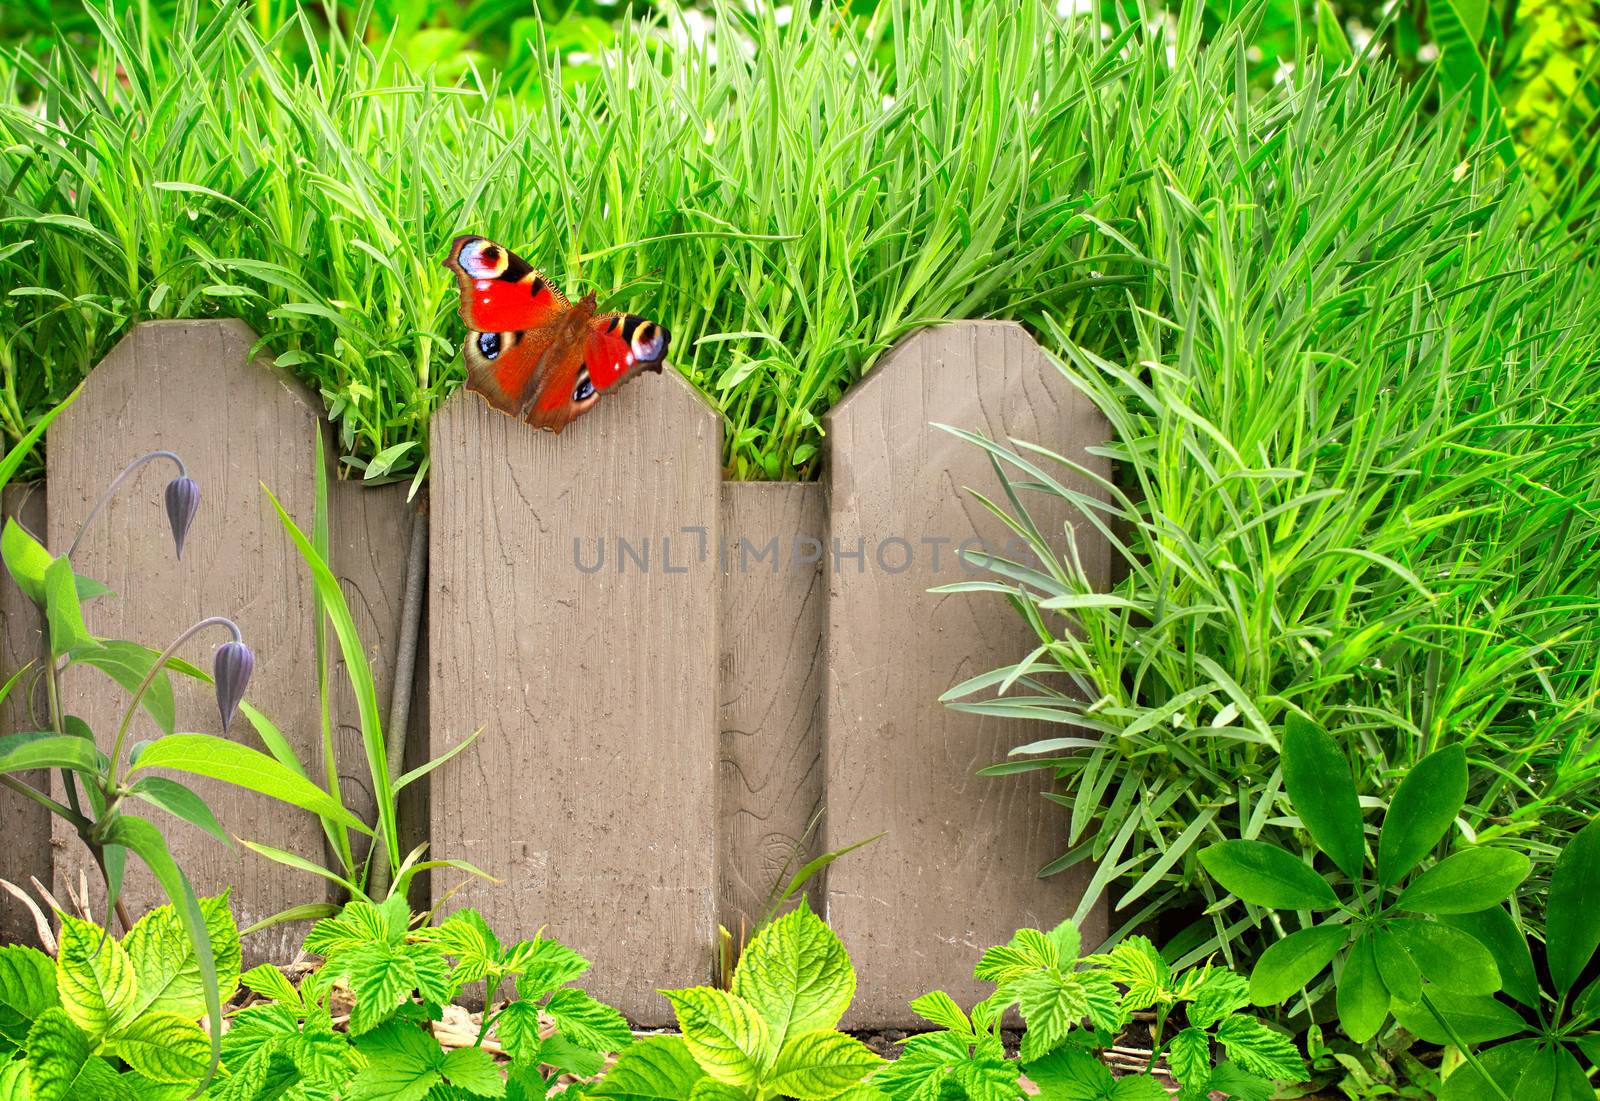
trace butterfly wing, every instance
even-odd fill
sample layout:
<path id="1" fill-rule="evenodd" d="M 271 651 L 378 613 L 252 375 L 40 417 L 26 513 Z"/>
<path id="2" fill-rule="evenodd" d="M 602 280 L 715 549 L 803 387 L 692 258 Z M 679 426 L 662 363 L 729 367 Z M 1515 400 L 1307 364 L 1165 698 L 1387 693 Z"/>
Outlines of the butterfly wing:
<path id="1" fill-rule="evenodd" d="M 588 380 L 596 390 L 608 390 L 626 381 L 643 370 L 661 371 L 671 336 L 665 328 L 638 315 L 611 313 L 592 318 L 584 362 Z"/>
<path id="2" fill-rule="evenodd" d="M 568 300 L 549 280 L 509 250 L 481 236 L 465 235 L 455 238 L 445 264 L 456 276 L 460 293 L 460 316 L 468 328 L 475 331 L 501 333 L 529 331 L 547 326 L 570 307 Z"/>

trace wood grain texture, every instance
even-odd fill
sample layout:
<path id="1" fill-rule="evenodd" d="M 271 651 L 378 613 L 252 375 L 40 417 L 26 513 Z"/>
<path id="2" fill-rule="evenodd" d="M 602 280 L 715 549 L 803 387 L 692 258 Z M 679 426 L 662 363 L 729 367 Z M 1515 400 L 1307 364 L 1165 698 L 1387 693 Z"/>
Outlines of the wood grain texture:
<path id="1" fill-rule="evenodd" d="M 100 636 L 131 639 L 159 649 L 204 616 L 227 615 L 237 622 L 257 658 L 248 698 L 280 728 L 311 768 L 320 760 L 310 578 L 261 487 L 269 486 L 307 531 L 313 512 L 313 434 L 323 428 L 316 399 L 288 374 L 248 354 L 256 336 L 238 321 L 148 322 L 133 329 L 92 373 L 83 394 L 50 428 L 49 525 L 51 547 L 66 548 L 98 495 L 129 461 L 154 448 L 181 454 L 203 494 L 181 561 L 175 559 L 163 504 L 163 488 L 174 472 L 170 465 L 151 463 L 123 488 L 96 520 L 75 557 L 77 571 L 104 582 L 118 595 L 97 599 L 85 608 L 89 628 Z M 202 894 L 230 888 L 240 926 L 325 895 L 321 882 L 214 839 L 151 807 L 176 857 Z M 202 794 L 230 833 L 317 858 L 323 837 L 316 818 L 276 802 L 211 781 L 183 779 Z M 87 720 L 108 750 L 127 695 L 95 670 L 74 667 L 63 677 L 64 706 Z M 179 730 L 222 733 L 215 697 L 210 686 L 174 676 Z M 245 939 L 246 961 L 292 958 L 303 929 L 281 926 Z M 88 855 L 64 824 L 56 823 L 56 881 L 75 880 Z M 134 914 L 164 899 L 148 874 L 131 860 L 125 898 Z M 180 655 L 206 669 L 226 632 L 213 629 L 189 641 Z M 256 746 L 253 730 L 241 715 L 230 730 L 233 740 Z M 141 713 L 130 736 L 154 738 L 158 729 Z"/>
<path id="2" fill-rule="evenodd" d="M 1041 881 L 1036 871 L 1062 851 L 1067 812 L 1040 796 L 1048 783 L 1036 773 L 998 780 L 975 773 L 1045 731 L 1030 724 L 954 712 L 937 701 L 952 684 L 1023 657 L 1037 641 L 1002 596 L 930 594 L 929 587 L 979 575 L 954 557 L 964 540 L 979 539 L 1003 553 L 1008 533 L 965 488 L 1000 496 L 986 452 L 930 425 L 936 422 L 1042 443 L 1093 464 L 1082 449 L 1105 440 L 1108 428 L 1019 326 L 1005 322 L 967 322 L 926 329 L 903 343 L 846 396 L 827 418 L 830 556 L 826 646 L 826 843 L 829 849 L 884 831 L 888 836 L 832 865 L 827 882 L 828 917 L 850 950 L 859 974 L 858 994 L 846 1026 L 901 1026 L 916 1023 L 907 1000 L 941 987 L 965 1006 L 987 991 L 968 977 L 980 953 L 1022 926 L 1050 927 L 1072 913 L 1088 874 L 1080 868 Z M 1075 531 L 1089 569 L 1103 578 L 1110 551 L 1081 524 Z M 1040 530 L 1060 532 L 1069 515 L 1030 498 Z M 1084 935 L 1090 946 L 1103 937 L 1103 918 Z"/>
<path id="3" fill-rule="evenodd" d="M 478 744 L 432 775 L 433 856 L 465 859 L 506 881 L 499 887 L 471 881 L 451 903 L 479 907 L 503 938 L 530 937 L 542 927 L 595 962 L 584 985 L 638 1022 L 655 1026 L 670 1021 L 670 1008 L 654 989 L 703 982 L 710 975 L 713 935 L 719 607 L 715 548 L 719 547 L 720 419 L 676 372 L 668 371 L 607 398 L 560 436 L 531 430 L 464 392 L 448 402 L 432 422 L 429 644 L 431 754 L 439 755 L 483 724 Z M 437 875 L 436 897 L 458 881 Z M 603 565 L 595 567 L 598 539 L 605 545 Z"/>
<path id="4" fill-rule="evenodd" d="M 394 685 L 394 674 L 401 629 L 407 556 L 415 504 L 406 502 L 409 483 L 369 487 L 358 481 L 335 481 L 329 487 L 331 563 L 360 634 L 377 689 L 381 714 L 387 724 Z M 376 821 L 373 787 L 361 733 L 359 713 L 341 650 L 330 629 L 332 707 L 337 726 L 335 745 L 338 756 L 340 785 L 347 807 L 369 824 Z M 409 740 L 425 736 L 419 718 L 427 712 L 414 695 L 412 721 L 403 735 Z M 358 853 L 366 853 L 369 840 L 356 833 L 352 838 Z M 341 889 L 329 883 L 329 899 L 338 900 Z M 412 833 L 426 827 L 414 823 L 417 808 L 412 808 Z M 397 735 L 385 727 L 387 740 Z"/>
<path id="5" fill-rule="evenodd" d="M 0 876 L 31 894 L 30 875 L 49 886 L 52 874 L 50 813 L 24 796 L 0 788 L 0 821 L 5 823 L 6 841 L 0 848 Z M 7 576 L 0 576 L 0 683 L 5 683 L 19 670 L 42 656 L 42 618 L 33 604 Z M 46 729 L 47 719 L 42 684 L 30 705 L 30 689 L 36 682 L 31 669 L 0 707 L 0 735 Z M 7 485 L 0 507 L 4 517 L 13 518 L 37 537 L 43 538 L 47 527 L 46 496 L 43 483 Z M 0 942 L 38 944 L 32 914 L 8 893 L 0 894 Z M 42 791 L 49 791 L 49 773 L 38 769 L 18 777 Z"/>
<path id="6" fill-rule="evenodd" d="M 763 914 L 776 885 L 789 880 L 817 851 L 816 817 L 822 805 L 822 626 L 826 592 L 820 553 L 824 519 L 824 488 L 818 483 L 729 483 L 723 485 L 721 732 L 719 776 L 719 921 L 742 942 Z M 820 908 L 819 884 L 814 880 L 804 893 Z"/>

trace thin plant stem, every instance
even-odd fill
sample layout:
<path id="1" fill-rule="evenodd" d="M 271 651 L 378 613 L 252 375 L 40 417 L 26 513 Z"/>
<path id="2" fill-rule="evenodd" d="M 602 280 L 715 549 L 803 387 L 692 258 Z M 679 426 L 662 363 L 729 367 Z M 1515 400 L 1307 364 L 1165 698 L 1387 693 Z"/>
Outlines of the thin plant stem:
<path id="1" fill-rule="evenodd" d="M 128 729 L 144 694 L 181 645 L 200 631 L 213 626 L 225 627 L 232 635 L 235 642 L 242 642 L 242 633 L 236 623 L 226 617 L 215 616 L 205 618 L 190 626 L 172 641 L 151 666 L 134 691 L 121 719 L 110 755 L 113 789 L 120 783 L 121 769 L 120 765 L 121 751 Z"/>
<path id="2" fill-rule="evenodd" d="M 132 461 L 116 476 L 98 498 L 79 528 L 67 552 L 67 558 L 72 559 L 91 524 L 123 483 L 145 465 L 155 460 L 164 458 L 176 463 L 179 477 L 187 477 L 186 467 L 180 456 L 173 452 L 164 450 L 154 450 Z"/>

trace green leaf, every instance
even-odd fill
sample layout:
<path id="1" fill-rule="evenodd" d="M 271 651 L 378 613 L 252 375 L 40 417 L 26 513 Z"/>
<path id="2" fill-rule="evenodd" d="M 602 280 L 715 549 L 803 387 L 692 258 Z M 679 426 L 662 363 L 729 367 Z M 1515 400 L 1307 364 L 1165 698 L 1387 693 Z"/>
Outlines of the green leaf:
<path id="1" fill-rule="evenodd" d="M 32 1101 L 137 1101 L 108 1062 L 93 1054 L 94 1046 L 89 1037 L 74 1024 L 62 1008 L 50 1008 L 42 1014 L 29 1032 L 26 1046 L 28 1074 Z"/>
<path id="2" fill-rule="evenodd" d="M 513 1060 L 519 1062 L 537 1062 L 542 1042 L 540 1035 L 539 1008 L 535 1002 L 524 999 L 508 1003 L 496 1018 L 494 1029 L 503 1047 Z"/>
<path id="3" fill-rule="evenodd" d="M 1044 1058 L 1024 1065 L 1025 1074 L 1040 1088 L 1039 1098 L 1043 1101 L 1104 1101 L 1116 1086 L 1116 1080 L 1109 1069 L 1098 1059 L 1085 1051 L 1069 1048 L 1059 1048 Z M 930 1101 L 936 1101 L 939 1095 L 937 1091 L 927 1095 Z M 887 1070 L 874 1077 L 874 1082 L 892 1072 Z"/>
<path id="4" fill-rule="evenodd" d="M 1532 865 L 1526 855 L 1508 850 L 1478 848 L 1455 853 L 1415 877 L 1401 893 L 1395 904 L 1400 909 L 1429 914 L 1459 914 L 1477 912 L 1503 902 L 1529 874 Z"/>
<path id="5" fill-rule="evenodd" d="M 139 1073 L 156 1082 L 165 1083 L 194 1084 L 206 1073 L 209 1061 L 209 1039 L 191 1018 L 187 1019 L 168 1013 L 146 1013 L 112 1035 L 108 1050 L 125 1061 Z"/>
<path id="6" fill-rule="evenodd" d="M 580 1078 L 589 1078 L 599 1075 L 606 1062 L 605 1056 L 590 1049 L 574 1044 L 557 1033 L 541 1041 L 534 1050 L 535 1062 L 549 1065 Z"/>
<path id="7" fill-rule="evenodd" d="M 80 382 L 60 403 L 41 416 L 6 454 L 0 461 L 0 490 L 7 485 L 30 454 L 53 420 L 73 404 L 84 390 L 84 384 Z"/>
<path id="8" fill-rule="evenodd" d="M 1199 853 L 1201 865 L 1222 887 L 1248 903 L 1282 910 L 1329 909 L 1338 905 L 1338 898 L 1322 876 L 1287 851 L 1268 843 L 1250 840 L 1230 840 L 1211 845 Z"/>
<path id="9" fill-rule="evenodd" d="M 440 1068 L 446 1080 L 450 1083 L 480 1096 L 499 1098 L 505 1095 L 505 1084 L 492 1057 L 488 1053 L 476 1047 L 454 1049 L 445 1055 Z"/>
<path id="10" fill-rule="evenodd" d="M 1530 1038 L 1502 1044 L 1478 1053 L 1478 1059 L 1484 1071 L 1515 1101 L 1524 1101 L 1525 1095 L 1518 1090 L 1524 1075 L 1545 1057 L 1539 1040 Z M 1480 1101 L 1498 1096 L 1495 1090 L 1472 1065 L 1463 1063 L 1446 1079 L 1437 1101 Z M 1547 1089 L 1545 1097 L 1551 1096 Z"/>
<path id="11" fill-rule="evenodd" d="M 742 953 L 732 983 L 732 992 L 754 1007 L 764 1021 L 773 1049 L 781 1048 L 789 1035 L 835 1027 L 853 998 L 857 980 L 845 949 L 836 934 L 804 905 L 765 926 Z"/>
<path id="12" fill-rule="evenodd" d="M 695 1083 L 690 1093 L 690 1101 L 757 1101 L 754 1089 L 736 1087 L 706 1076 Z"/>
<path id="13" fill-rule="evenodd" d="M 63 768 L 95 776 L 107 767 L 107 757 L 96 748 L 92 741 L 72 734 L 33 736 L 12 735 L 17 741 L 8 742 L 6 750 L 0 758 L 0 773 L 11 773 L 41 768 Z"/>
<path id="14" fill-rule="evenodd" d="M 232 847 L 232 841 L 204 800 L 189 787 L 165 777 L 147 776 L 139 779 L 130 787 L 130 794 L 200 828 L 227 846 Z"/>
<path id="15" fill-rule="evenodd" d="M 45 600 L 44 580 L 46 571 L 55 559 L 42 544 L 13 518 L 8 517 L 0 531 L 0 557 L 16 584 L 35 605 L 43 607 Z"/>
<path id="16" fill-rule="evenodd" d="M 1063 1042 L 1072 1028 L 1087 1015 L 1089 1007 L 1083 989 L 1077 980 L 1052 968 L 1027 973 L 1016 979 L 1008 987 L 1008 993 L 1017 998 L 1027 1027 L 1024 1031 L 1020 1055 L 1024 1062 L 1030 1062 L 1040 1058 Z"/>
<path id="17" fill-rule="evenodd" d="M 691 1054 L 707 1074 L 731 1086 L 754 1086 L 770 1057 L 770 1033 L 759 1011 L 741 997 L 714 988 L 697 987 L 660 991 L 672 1004 L 684 1040 Z"/>
<path id="18" fill-rule="evenodd" d="M 1380 884 L 1385 887 L 1393 886 L 1417 865 L 1440 841 L 1464 803 L 1467 787 L 1466 757 L 1462 747 L 1455 745 L 1434 751 L 1417 763 L 1401 782 L 1385 815 L 1379 837 L 1378 874 Z"/>
<path id="19" fill-rule="evenodd" d="M 205 734 L 181 733 L 160 738 L 147 747 L 129 773 L 156 768 L 167 768 L 224 781 L 234 786 L 262 794 L 365 833 L 371 832 L 360 820 L 320 787 L 263 753 L 227 739 Z"/>
<path id="20" fill-rule="evenodd" d="M 373 944 L 398 944 L 404 939 L 405 926 L 395 921 L 389 913 L 366 901 L 356 900 L 346 905 L 337 916 L 318 921 L 304 940 L 303 947 L 306 952 L 331 959 L 349 950 Z"/>
<path id="21" fill-rule="evenodd" d="M 392 1019 L 401 1005 L 408 1001 L 420 981 L 412 958 L 397 947 L 382 941 L 348 950 L 340 954 L 328 965 L 347 975 L 355 1001 L 350 1017 L 350 1029 L 352 1036 L 367 1032 Z"/>
<path id="22" fill-rule="evenodd" d="M 95 646 L 75 648 L 69 655 L 73 662 L 95 668 L 104 673 L 130 694 L 137 691 L 144 678 L 160 656 L 159 652 L 136 643 L 123 640 L 100 639 Z M 163 733 L 171 734 L 175 725 L 175 707 L 173 691 L 167 671 L 164 667 L 150 683 L 141 699 L 141 705 Z"/>
<path id="23" fill-rule="evenodd" d="M 1056 949 L 1058 960 L 1065 966 L 1069 966 L 1080 957 L 1081 949 L 1081 933 L 1076 923 L 1070 918 L 1064 920 L 1048 933 L 1047 937 Z"/>
<path id="24" fill-rule="evenodd" d="M 1399 919 L 1391 922 L 1389 927 L 1415 962 L 1422 976 L 1443 989 L 1462 994 L 1491 994 L 1501 989 L 1501 978 L 1495 959 L 1488 949 L 1470 934 L 1443 924 L 1413 919 Z"/>
<path id="25" fill-rule="evenodd" d="M 1228 1015 L 1250 1004 L 1249 983 L 1244 977 L 1224 967 L 1207 967 L 1191 973 L 1189 978 L 1183 985 L 1185 995 L 1193 1000 L 1188 1010 L 1189 1024 L 1199 1028 L 1209 1028 Z"/>
<path id="26" fill-rule="evenodd" d="M 960 1034 L 971 1034 L 973 1030 L 969 1019 L 950 995 L 943 991 L 932 991 L 913 1000 L 910 1004 L 910 1008 L 921 1017 L 936 1025 Z"/>
<path id="27" fill-rule="evenodd" d="M 619 1052 L 626 1048 L 633 1040 L 630 1026 L 619 1011 L 595 999 L 585 992 L 574 988 L 564 988 L 554 992 L 544 1006 L 544 1012 L 552 1018 L 561 1034 L 578 1046 L 599 1052 Z"/>
<path id="28" fill-rule="evenodd" d="M 1352 48 L 1337 12 L 1327 0 L 1316 0 L 1316 39 L 1319 52 L 1336 68 L 1352 63 L 1354 56 Z"/>
<path id="29" fill-rule="evenodd" d="M 351 1082 L 347 1101 L 421 1101 L 433 1087 L 442 1082 L 445 1057 L 432 1035 L 409 1022 L 391 1021 L 361 1037 L 357 1047 L 367 1060 L 367 1065 Z"/>
<path id="30" fill-rule="evenodd" d="M 1349 939 L 1352 930 L 1347 926 L 1323 925 L 1298 931 L 1270 945 L 1258 959 L 1250 978 L 1250 998 L 1256 1006 L 1272 1006 L 1282 1003 L 1309 984 L 1334 958 Z"/>
<path id="31" fill-rule="evenodd" d="M 56 986 L 55 961 L 43 952 L 22 945 L 0 946 L 0 1059 L 12 1049 L 21 1048 L 34 1021 L 46 1010 L 60 1004 Z"/>
<path id="32" fill-rule="evenodd" d="M 456 959 L 455 979 L 462 983 L 478 981 L 490 976 L 504 974 L 502 945 L 478 910 L 468 908 L 458 911 L 443 923 L 418 933 Z"/>
<path id="33" fill-rule="evenodd" d="M 650 1036 L 637 1041 L 622 1053 L 599 1084 L 587 1091 L 587 1096 L 609 1098 L 615 1101 L 687 1101 L 695 1083 L 706 1076 L 681 1036 Z"/>
<path id="34" fill-rule="evenodd" d="M 193 1021 L 206 1013 L 206 983 L 189 934 L 175 909 L 169 904 L 148 911 L 121 941 L 136 975 L 138 992 L 134 1013 L 167 1013 Z M 238 983 L 241 963 L 240 937 L 229 907 L 228 893 L 199 901 L 221 1000 L 231 1000 Z"/>
<path id="35" fill-rule="evenodd" d="M 74 917 L 63 915 L 56 969 L 56 979 L 62 1007 L 74 1024 L 95 1041 L 130 1021 L 136 1011 L 137 981 L 134 969 L 122 945 L 113 938 L 107 937 L 99 927 Z"/>
<path id="36" fill-rule="evenodd" d="M 1211 1070 L 1211 1039 L 1201 1028 L 1189 1027 L 1182 1030 L 1172 1038 L 1168 1051 L 1168 1062 L 1179 1083 L 1186 1091 L 1196 1093 L 1209 1081 Z"/>
<path id="37" fill-rule="evenodd" d="M 1420 996 L 1421 980 L 1420 969 L 1392 927 L 1392 923 L 1385 921 L 1373 929 L 1370 934 L 1374 955 L 1382 978 L 1392 997 L 1407 1001 L 1414 1001 Z"/>
<path id="38" fill-rule="evenodd" d="M 792 1036 L 778 1053 L 770 1074 L 763 1083 L 763 1090 L 800 1101 L 826 1101 L 859 1082 L 885 1062 L 857 1039 L 829 1028 L 799 1033 Z"/>
<path id="39" fill-rule="evenodd" d="M 1119 1078 L 1108 1095 L 1109 1101 L 1170 1101 L 1170 1096 L 1162 1082 L 1150 1074 L 1130 1074 Z"/>
<path id="40" fill-rule="evenodd" d="M 44 579 L 45 607 L 51 649 L 54 654 L 64 654 L 72 650 L 97 648 L 100 644 L 88 630 L 84 622 L 74 574 L 69 560 L 63 556 L 54 560 L 45 570 Z"/>
<path id="41" fill-rule="evenodd" d="M 1306 1076 L 1306 1068 L 1292 1040 L 1255 1017 L 1235 1013 L 1221 1022 L 1215 1032 L 1230 1060 L 1251 1074 L 1290 1084 L 1300 1083 Z"/>
<path id="42" fill-rule="evenodd" d="M 1539 985 L 1526 939 L 1509 912 L 1503 907 L 1498 906 L 1475 914 L 1445 916 L 1441 919 L 1443 923 L 1468 933 L 1486 947 L 1495 960 L 1506 993 L 1529 1008 L 1535 1007 L 1539 997 Z"/>
<path id="43" fill-rule="evenodd" d="M 1576 833 L 1562 851 L 1551 873 L 1546 918 L 1546 939 L 1549 969 L 1557 993 L 1563 995 L 1570 991 L 1600 945 L 1600 818 Z"/>
<path id="44" fill-rule="evenodd" d="M 1003 985 L 1030 971 L 1055 966 L 1060 958 L 1057 943 L 1037 929 L 1018 929 L 1008 945 L 992 947 L 985 951 L 974 971 L 974 977 L 981 981 Z"/>
<path id="45" fill-rule="evenodd" d="M 1341 1026 L 1349 1037 L 1357 1043 L 1365 1043 L 1377 1034 L 1387 1016 L 1390 997 L 1374 956 L 1372 938 L 1362 933 L 1355 941 L 1347 955 L 1343 972 L 1337 979 L 1336 1004 Z"/>
<path id="46" fill-rule="evenodd" d="M 1436 63 L 1446 97 L 1466 93 L 1474 108 L 1472 117 L 1488 132 L 1487 139 L 1498 144 L 1498 152 L 1505 163 L 1512 164 L 1515 156 L 1504 119 L 1504 111 L 1491 73 L 1478 47 L 1478 35 L 1473 29 L 1477 4 L 1467 5 L 1461 0 L 1437 0 L 1427 5 L 1427 17 L 1433 40 L 1440 52 Z M 1469 6 L 1474 14 L 1465 13 Z"/>
<path id="47" fill-rule="evenodd" d="M 1331 736 L 1321 726 L 1297 713 L 1291 713 L 1286 721 L 1281 758 L 1285 788 L 1293 808 L 1317 845 L 1353 881 L 1359 880 L 1366 860 L 1361 811 L 1349 761 Z M 1341 28 L 1337 33 L 1349 59 L 1349 46 Z"/>
<path id="48" fill-rule="evenodd" d="M 25 1059 L 15 1059 L 0 1063 L 0 1101 L 31 1101 L 33 1095 L 28 1083 L 28 1068 Z"/>
<path id="49" fill-rule="evenodd" d="M 531 1000 L 542 996 L 581 976 L 590 966 L 589 961 L 571 949 L 554 940 L 539 938 L 533 941 L 520 942 L 505 953 L 503 967 L 505 974 L 519 974 L 517 989 L 523 998 Z"/>
<path id="50" fill-rule="evenodd" d="M 1479 1045 L 1517 1035 L 1527 1029 L 1527 1024 L 1515 1010 L 1491 996 L 1458 994 L 1430 987 L 1424 989 L 1433 1008 L 1421 1003 L 1410 1004 L 1397 1001 L 1392 1003 L 1392 1009 L 1400 1025 L 1426 1042 L 1447 1045 L 1455 1043 L 1443 1023 L 1447 1021 L 1464 1043 Z"/>
<path id="51" fill-rule="evenodd" d="M 1170 979 L 1170 969 L 1149 938 L 1141 935 L 1134 935 L 1123 940 L 1109 953 L 1090 957 L 1089 962 L 1097 964 L 1108 978 L 1127 987 L 1124 1004 L 1129 1011 L 1139 1011 L 1154 1005 L 1166 992 Z"/>
<path id="52" fill-rule="evenodd" d="M 1271 1081 L 1249 1073 L 1230 1061 L 1224 1061 L 1215 1068 L 1209 1083 L 1210 1089 L 1236 1101 L 1268 1101 L 1277 1093 Z"/>
<path id="53" fill-rule="evenodd" d="M 202 1089 L 207 1085 L 218 1064 L 221 1047 L 221 996 L 218 986 L 217 964 L 212 952 L 210 934 L 204 913 L 189 881 L 173 859 L 159 831 L 142 819 L 126 814 L 118 816 L 107 831 L 107 842 L 123 846 L 140 857 L 172 902 L 190 940 L 205 993 L 206 1013 L 211 1041 L 211 1061 L 200 1083 Z"/>
<path id="54" fill-rule="evenodd" d="M 241 984 L 259 996 L 281 1004 L 292 1010 L 300 1010 L 304 1004 L 299 992 L 292 982 L 281 969 L 271 963 L 263 963 L 243 974 L 240 979 Z"/>

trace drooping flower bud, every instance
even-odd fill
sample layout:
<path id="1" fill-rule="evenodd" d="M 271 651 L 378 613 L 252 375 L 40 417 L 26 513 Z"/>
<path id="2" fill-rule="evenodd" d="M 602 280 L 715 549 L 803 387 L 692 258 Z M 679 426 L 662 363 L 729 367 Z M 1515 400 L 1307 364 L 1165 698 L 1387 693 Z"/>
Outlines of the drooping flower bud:
<path id="1" fill-rule="evenodd" d="M 168 483 L 165 492 L 165 506 L 175 540 L 177 557 L 181 560 L 186 534 L 197 511 L 200 500 L 200 489 L 195 481 L 185 476 L 179 476 Z"/>
<path id="2" fill-rule="evenodd" d="M 242 699 L 254 666 L 254 655 L 248 646 L 239 641 L 229 641 L 221 646 L 216 653 L 214 665 L 214 678 L 216 693 L 224 731 L 228 729 Z"/>

